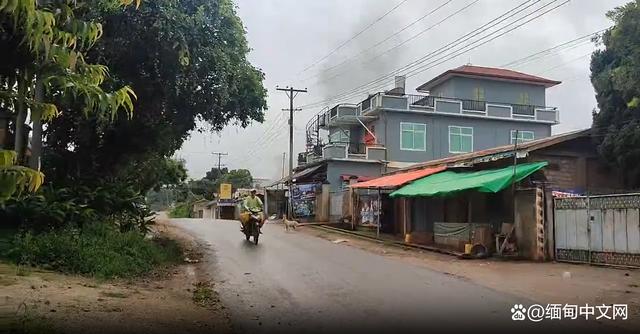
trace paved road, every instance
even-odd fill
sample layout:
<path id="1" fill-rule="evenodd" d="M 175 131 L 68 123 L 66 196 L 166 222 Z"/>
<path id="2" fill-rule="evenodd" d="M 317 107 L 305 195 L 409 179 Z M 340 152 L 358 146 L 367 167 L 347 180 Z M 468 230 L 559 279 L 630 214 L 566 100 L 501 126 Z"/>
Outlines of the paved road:
<path id="1" fill-rule="evenodd" d="M 544 321 L 540 323 L 512 321 L 510 309 L 515 303 L 532 304 L 527 300 L 483 287 L 457 277 L 400 262 L 342 244 L 338 244 L 298 232 L 285 232 L 283 225 L 266 224 L 258 246 L 244 240 L 238 222 L 191 219 L 179 219 L 172 222 L 211 245 L 212 266 L 221 298 L 231 313 L 234 330 L 239 333 L 269 333 L 273 332 L 324 333 L 339 331 L 378 333 L 383 332 L 410 333 L 442 329 L 483 331 L 487 329 L 495 329 L 521 332 L 533 330 L 537 332 L 566 331 L 568 323 Z M 601 330 L 605 329 L 592 321 L 588 327 Z M 571 328 L 580 325 L 573 321 Z"/>

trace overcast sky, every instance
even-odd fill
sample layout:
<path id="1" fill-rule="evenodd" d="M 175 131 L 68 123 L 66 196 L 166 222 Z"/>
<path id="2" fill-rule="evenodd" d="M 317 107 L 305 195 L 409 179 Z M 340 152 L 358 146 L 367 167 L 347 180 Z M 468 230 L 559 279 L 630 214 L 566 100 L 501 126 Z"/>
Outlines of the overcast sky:
<path id="1" fill-rule="evenodd" d="M 221 161 L 231 169 L 248 168 L 255 177 L 277 179 L 282 174 L 282 154 L 288 151 L 287 117 L 288 99 L 284 93 L 275 90 L 276 85 L 309 89 L 309 94 L 299 94 L 295 101 L 296 107 L 323 101 L 344 93 L 354 91 L 348 98 L 325 102 L 330 106 L 342 102 L 358 103 L 370 92 L 393 88 L 393 73 L 410 75 L 407 80 L 407 93 L 414 93 L 417 86 L 444 71 L 468 63 L 480 66 L 503 66 L 513 61 L 611 26 L 605 12 L 628 1 L 621 0 L 573 0 L 553 10 L 566 0 L 263 0 L 236 0 L 238 14 L 246 27 L 248 41 L 252 51 L 249 56 L 250 61 L 266 73 L 264 84 L 268 91 L 266 123 L 253 125 L 245 129 L 231 126 L 219 133 L 194 133 L 176 155 L 186 160 L 190 178 L 201 178 L 218 160 L 210 152 L 229 152 Z M 553 127 L 553 134 L 589 127 L 591 123 L 591 111 L 597 105 L 589 78 L 589 53 L 595 49 L 593 42 L 573 43 L 512 69 L 561 81 L 560 85 L 547 90 L 547 105 L 558 107 L 560 111 L 560 124 Z M 503 16 L 504 21 L 453 48 L 437 50 L 523 3 L 518 9 L 525 10 L 513 16 Z M 304 150 L 305 125 L 321 108 L 314 107 L 295 113 L 295 153 Z M 466 50 L 547 11 L 551 11 L 473 50 Z M 391 75 L 379 85 L 353 90 L 386 75 Z M 403 71 L 397 71 L 421 57 L 427 59 Z M 378 19 L 399 4 L 397 8 L 379 20 Z"/>

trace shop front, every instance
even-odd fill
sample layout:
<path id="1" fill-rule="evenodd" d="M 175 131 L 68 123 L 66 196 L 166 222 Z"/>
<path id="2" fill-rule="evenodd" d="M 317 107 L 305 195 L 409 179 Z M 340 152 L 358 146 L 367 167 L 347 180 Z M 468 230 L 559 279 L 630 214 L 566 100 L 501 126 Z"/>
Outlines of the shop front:
<path id="1" fill-rule="evenodd" d="M 535 162 L 501 168 L 462 172 L 449 170 L 419 179 L 391 193 L 390 198 L 409 200 L 411 212 L 407 239 L 413 242 L 430 245 L 461 252 L 469 252 L 471 246 L 479 252 L 487 254 L 502 249 L 502 243 L 496 241 L 496 236 L 507 230 L 507 243 L 517 230 L 521 244 L 534 250 L 525 249 L 527 254 L 533 254 L 538 246 L 535 241 L 537 225 L 544 223 L 537 221 L 535 206 L 537 198 L 524 196 L 529 190 L 524 188 L 530 187 L 531 183 L 522 184 L 516 189 L 515 184 L 523 181 L 546 166 L 547 162 Z M 534 215 L 526 215 L 522 213 L 532 211 Z M 532 244 L 527 242 L 533 238 Z"/>

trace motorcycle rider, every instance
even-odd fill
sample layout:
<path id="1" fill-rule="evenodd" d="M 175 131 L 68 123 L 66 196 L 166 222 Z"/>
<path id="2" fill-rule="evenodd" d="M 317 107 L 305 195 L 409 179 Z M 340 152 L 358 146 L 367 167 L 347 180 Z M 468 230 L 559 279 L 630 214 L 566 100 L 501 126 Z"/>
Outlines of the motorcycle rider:
<path id="1" fill-rule="evenodd" d="M 244 228 L 247 223 L 252 212 L 258 214 L 260 221 L 260 227 L 262 227 L 265 221 L 263 210 L 263 204 L 260 198 L 256 196 L 257 190 L 251 188 L 250 195 L 246 197 L 243 201 L 242 208 L 243 213 L 241 215 L 242 230 L 244 231 Z"/>

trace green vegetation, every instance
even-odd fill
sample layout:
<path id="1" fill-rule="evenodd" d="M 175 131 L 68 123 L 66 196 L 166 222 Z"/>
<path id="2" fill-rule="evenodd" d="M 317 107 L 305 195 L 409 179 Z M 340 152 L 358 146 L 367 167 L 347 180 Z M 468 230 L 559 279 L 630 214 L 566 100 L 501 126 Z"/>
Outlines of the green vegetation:
<path id="1" fill-rule="evenodd" d="M 254 121 L 263 122 L 267 91 L 263 87 L 264 74 L 246 59 L 249 50 L 244 29 L 231 0 L 114 0 L 56 1 L 12 0 L 0 2 L 0 48 L 3 52 L 0 64 L 0 112 L 10 120 L 0 144 L 0 222 L 14 233 L 9 241 L 0 243 L 0 251 L 20 266 L 38 266 L 66 272 L 106 277 L 136 276 L 180 257 L 178 246 L 168 241 L 147 240 L 153 216 L 145 196 L 151 190 L 180 190 L 180 201 L 188 202 L 197 197 L 182 187 L 187 176 L 183 162 L 171 158 L 192 131 L 220 130 L 230 122 L 245 127 Z M 246 182 L 246 172 L 232 173 L 235 179 Z"/>
<path id="2" fill-rule="evenodd" d="M 219 170 L 213 167 L 201 180 L 190 180 L 181 184 L 175 184 L 156 190 L 148 191 L 147 198 L 151 207 L 161 210 L 170 209 L 169 216 L 173 218 L 189 218 L 191 212 L 192 204 L 199 199 L 214 200 L 220 188 L 220 184 L 225 183 L 231 184 L 233 189 L 244 188 L 251 188 L 253 185 L 253 178 L 249 170 L 245 169 L 231 170 L 230 172 L 226 167 Z"/>
<path id="3" fill-rule="evenodd" d="M 172 218 L 190 218 L 192 204 L 191 203 L 187 203 L 181 202 L 183 203 L 177 203 L 175 207 L 169 212 L 169 216 Z"/>
<path id="4" fill-rule="evenodd" d="M 182 259 L 182 251 L 176 242 L 164 239 L 156 240 L 149 240 L 139 233 L 132 231 L 123 233 L 106 224 L 91 224 L 80 229 L 72 227 L 63 228 L 36 234 L 29 232 L 16 236 L 9 251 L 4 255 L 9 259 L 20 265 L 31 266 L 36 266 L 68 273 L 88 275 L 100 278 L 131 277 L 143 274 L 152 270 L 158 265 L 176 263 Z"/>
<path id="5" fill-rule="evenodd" d="M 594 138 L 599 144 L 599 151 L 603 158 L 621 171 L 624 177 L 625 184 L 631 187 L 640 186 L 640 122 L 640 38 L 640 2 L 633 1 L 608 13 L 607 17 L 611 19 L 615 25 L 604 33 L 598 40 L 603 47 L 593 53 L 591 61 L 591 80 L 595 90 L 598 103 L 599 111 L 594 113 L 593 129 L 595 134 Z"/>

